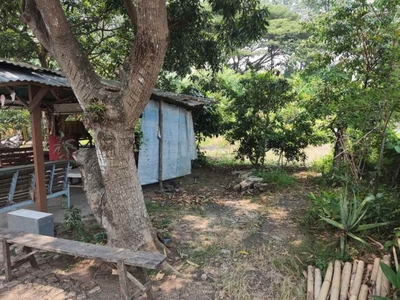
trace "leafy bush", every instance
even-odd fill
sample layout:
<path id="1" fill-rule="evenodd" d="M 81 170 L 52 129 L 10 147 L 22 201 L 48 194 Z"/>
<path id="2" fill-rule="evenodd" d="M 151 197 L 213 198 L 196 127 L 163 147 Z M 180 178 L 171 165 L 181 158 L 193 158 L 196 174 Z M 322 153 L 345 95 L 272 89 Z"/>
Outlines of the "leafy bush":
<path id="1" fill-rule="evenodd" d="M 331 154 L 329 154 L 319 159 L 314 161 L 312 164 L 312 169 L 316 172 L 324 174 L 329 174 L 332 170 L 333 159 L 333 155 Z"/>
<path id="2" fill-rule="evenodd" d="M 64 226 L 72 235 L 72 239 L 89 243 L 103 244 L 107 244 L 107 235 L 103 228 L 99 227 L 96 222 L 96 226 L 88 226 L 83 223 L 82 219 L 81 210 L 78 208 L 72 206 L 68 208 L 64 216 L 64 223 L 63 221 Z"/>
<path id="3" fill-rule="evenodd" d="M 237 150 L 237 158 L 243 160 L 248 158 L 255 168 L 264 167 L 266 152 L 271 150 L 280 156 L 280 162 L 283 162 L 283 156 L 288 161 L 299 161 L 305 159 L 304 148 L 308 146 L 312 141 L 312 136 L 313 125 L 308 116 L 306 111 L 298 107 L 295 103 L 295 96 L 289 83 L 286 79 L 276 76 L 269 72 L 260 73 L 256 73 L 252 71 L 240 80 L 239 84 L 241 88 L 239 92 L 232 92 L 232 96 L 233 100 L 229 103 L 227 110 L 231 116 L 226 137 L 232 143 L 239 142 L 239 146 Z"/>
<path id="4" fill-rule="evenodd" d="M 84 228 L 82 220 L 81 210 L 78 208 L 71 206 L 66 212 L 64 215 L 64 225 L 66 229 L 71 231 L 78 240 L 82 240 L 86 241 L 87 237 L 84 231 Z"/>

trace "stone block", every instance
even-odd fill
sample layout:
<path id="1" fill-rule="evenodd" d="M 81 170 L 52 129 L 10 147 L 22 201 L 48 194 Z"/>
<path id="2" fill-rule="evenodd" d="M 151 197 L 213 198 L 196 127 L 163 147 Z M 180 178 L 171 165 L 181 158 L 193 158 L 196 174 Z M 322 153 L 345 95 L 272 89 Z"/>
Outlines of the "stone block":
<path id="1" fill-rule="evenodd" d="M 8 213 L 7 212 L 8 229 L 16 231 L 21 231 L 38 234 L 50 236 L 54 236 L 54 229 L 53 214 L 40 212 L 29 210 L 22 209 Z"/>

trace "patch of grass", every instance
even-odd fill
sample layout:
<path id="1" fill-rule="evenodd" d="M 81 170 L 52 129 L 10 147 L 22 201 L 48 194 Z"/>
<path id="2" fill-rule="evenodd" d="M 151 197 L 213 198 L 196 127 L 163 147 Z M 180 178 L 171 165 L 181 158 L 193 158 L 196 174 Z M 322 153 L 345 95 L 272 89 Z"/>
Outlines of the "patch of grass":
<path id="1" fill-rule="evenodd" d="M 312 265 L 318 267 L 324 273 L 329 263 L 337 259 L 342 259 L 340 253 L 336 249 L 337 243 L 336 238 L 332 240 L 321 239 L 315 240 L 307 234 L 301 241 L 297 241 L 292 244 L 290 251 L 292 256 L 296 257 L 304 263 L 304 268 L 308 265 Z"/>
<path id="2" fill-rule="evenodd" d="M 145 203 L 147 211 L 150 215 L 160 213 L 172 212 L 176 211 L 176 206 L 174 206 L 167 204 L 160 204 L 156 202 L 147 202 Z"/>
<path id="3" fill-rule="evenodd" d="M 301 276 L 302 267 L 298 262 L 293 259 L 289 261 L 278 259 L 276 255 L 277 251 L 276 247 L 271 244 L 264 244 L 261 246 L 248 249 L 248 255 L 243 255 L 235 251 L 232 257 L 225 263 L 229 264 L 225 268 L 221 269 L 221 275 L 216 282 L 217 288 L 228 295 L 234 295 L 235 299 L 249 300 L 254 299 L 278 299 L 283 300 L 300 299 L 304 298 L 305 292 L 305 282 Z"/>
<path id="4" fill-rule="evenodd" d="M 163 218 L 159 220 L 158 220 L 154 222 L 153 221 L 153 226 L 158 229 L 165 229 L 169 228 L 170 224 L 171 226 L 172 220 L 168 218 Z"/>
<path id="5" fill-rule="evenodd" d="M 189 254 L 189 260 L 193 261 L 195 263 L 200 265 L 204 265 L 207 261 L 209 259 L 215 256 L 219 253 L 219 249 L 216 245 L 212 244 L 200 249 L 197 249 L 190 253 Z"/>
<path id="6" fill-rule="evenodd" d="M 275 186 L 277 188 L 287 188 L 292 186 L 296 184 L 296 179 L 283 170 L 272 170 L 270 171 L 258 171 L 254 172 L 254 176 L 255 175 L 262 178 L 264 183 L 268 183 Z"/>

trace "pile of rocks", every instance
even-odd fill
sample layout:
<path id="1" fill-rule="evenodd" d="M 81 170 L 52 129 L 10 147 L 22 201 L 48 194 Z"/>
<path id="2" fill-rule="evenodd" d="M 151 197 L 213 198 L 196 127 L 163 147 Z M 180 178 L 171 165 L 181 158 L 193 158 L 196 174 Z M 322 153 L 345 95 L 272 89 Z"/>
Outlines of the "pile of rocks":
<path id="1" fill-rule="evenodd" d="M 250 172 L 235 171 L 231 174 L 236 175 L 237 175 L 240 180 L 240 182 L 239 183 L 233 186 L 233 190 L 238 192 L 242 192 L 246 191 L 255 190 L 262 192 L 267 190 L 268 186 L 268 184 L 267 183 L 263 183 L 263 178 L 255 176 Z"/>

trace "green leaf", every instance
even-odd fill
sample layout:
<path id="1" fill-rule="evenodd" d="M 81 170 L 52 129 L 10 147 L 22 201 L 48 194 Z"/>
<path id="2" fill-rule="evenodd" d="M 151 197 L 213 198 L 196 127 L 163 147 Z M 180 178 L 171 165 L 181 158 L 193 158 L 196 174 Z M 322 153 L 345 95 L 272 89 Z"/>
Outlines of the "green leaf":
<path id="1" fill-rule="evenodd" d="M 320 216 L 322 220 L 323 220 L 329 224 L 333 226 L 342 230 L 345 230 L 344 225 L 337 222 L 328 218 L 321 216 Z"/>
<path id="2" fill-rule="evenodd" d="M 356 229 L 355 231 L 358 232 L 367 230 L 383 226 L 391 225 L 390 224 L 394 222 L 383 222 L 381 223 L 369 224 L 359 225 Z"/>
<path id="3" fill-rule="evenodd" d="M 367 246 L 370 246 L 367 242 L 354 234 L 350 232 L 348 232 L 348 236 L 352 237 L 352 238 L 361 243 Z"/>
<path id="4" fill-rule="evenodd" d="M 373 299 L 378 300 L 391 300 L 389 298 L 378 296 L 372 295 Z"/>
<path id="5" fill-rule="evenodd" d="M 387 266 L 385 263 L 381 262 L 380 265 L 382 271 L 387 278 L 390 282 L 393 285 L 398 289 L 400 289 L 400 282 L 398 282 L 398 278 L 397 274 L 393 271 L 391 267 Z"/>
<path id="6" fill-rule="evenodd" d="M 400 153 L 400 146 L 398 145 L 394 147 L 395 151 L 398 153 Z"/>

